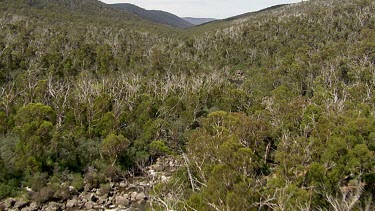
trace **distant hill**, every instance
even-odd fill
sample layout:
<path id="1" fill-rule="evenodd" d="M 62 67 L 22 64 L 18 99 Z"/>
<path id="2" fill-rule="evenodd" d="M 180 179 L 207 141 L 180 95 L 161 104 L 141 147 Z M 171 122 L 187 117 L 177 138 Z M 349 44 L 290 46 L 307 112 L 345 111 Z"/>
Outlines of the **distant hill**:
<path id="1" fill-rule="evenodd" d="M 277 5 L 273 6 L 257 11 L 250 12 L 234 16 L 224 19 L 219 19 L 197 25 L 197 27 L 193 27 L 188 30 L 188 33 L 195 34 L 203 33 L 203 34 L 208 32 L 209 31 L 216 31 L 217 29 L 221 29 L 235 25 L 235 22 L 240 21 L 247 21 L 245 20 L 251 17 L 253 17 L 254 18 L 258 16 L 268 16 L 270 12 L 281 12 L 283 15 L 284 13 L 280 11 L 282 11 L 290 5 L 291 4 L 279 4 L 281 5 Z"/>
<path id="2" fill-rule="evenodd" d="M 199 25 L 214 21 L 217 19 L 211 18 L 198 18 L 188 17 L 184 17 L 183 19 L 188 22 L 194 25 Z"/>
<path id="3" fill-rule="evenodd" d="M 87 23 L 91 23 L 115 26 L 121 27 L 137 31 L 162 31 L 161 28 L 165 29 L 166 34 L 170 34 L 174 30 L 172 27 L 150 21 L 132 13 L 124 10 L 120 10 L 113 7 L 98 0 L 82 0 L 78 1 L 66 0 L 0 0 L 0 11 L 5 14 L 9 13 L 14 14 L 18 14 L 22 16 L 26 16 L 30 19 L 35 18 L 39 20 L 45 19 L 51 22 L 68 24 L 71 23 L 87 25 Z"/>
<path id="4" fill-rule="evenodd" d="M 178 28 L 188 28 L 194 26 L 194 24 L 190 23 L 187 21 L 173 14 L 167 12 L 156 10 L 147 10 L 132 4 L 126 3 L 121 3 L 119 4 L 112 4 L 111 6 L 118 9 L 122 9 L 128 12 L 136 15 L 147 20 L 167 25 Z"/>
<path id="5" fill-rule="evenodd" d="M 256 14 L 269 11 L 274 10 L 288 5 L 290 4 L 279 4 L 281 5 L 277 5 L 266 8 L 258 11 L 245 13 L 240 15 L 234 16 L 223 20 L 228 21 L 244 18 L 255 14 Z"/>
<path id="6" fill-rule="evenodd" d="M 151 207 L 155 210 L 297 210 L 369 210 L 374 207 L 375 179 L 375 71 L 375 0 L 311 0 L 285 6 L 278 6 L 236 17 L 231 20 L 219 20 L 186 29 L 181 29 L 147 20 L 131 12 L 102 3 L 98 0 L 0 0 L 0 210 L 47 210 L 107 208 L 132 210 L 142 207 Z"/>

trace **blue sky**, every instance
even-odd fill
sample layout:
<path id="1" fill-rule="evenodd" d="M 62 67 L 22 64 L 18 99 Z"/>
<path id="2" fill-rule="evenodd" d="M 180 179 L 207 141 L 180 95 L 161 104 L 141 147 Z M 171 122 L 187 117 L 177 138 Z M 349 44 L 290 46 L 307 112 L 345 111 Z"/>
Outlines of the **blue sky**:
<path id="1" fill-rule="evenodd" d="M 100 0 L 106 3 L 131 3 L 149 10 L 161 10 L 173 13 L 181 17 L 197 17 L 220 18 L 225 18 L 241 14 L 248 12 L 255 11 L 271 6 L 279 4 L 300 2 L 302 0 Z"/>

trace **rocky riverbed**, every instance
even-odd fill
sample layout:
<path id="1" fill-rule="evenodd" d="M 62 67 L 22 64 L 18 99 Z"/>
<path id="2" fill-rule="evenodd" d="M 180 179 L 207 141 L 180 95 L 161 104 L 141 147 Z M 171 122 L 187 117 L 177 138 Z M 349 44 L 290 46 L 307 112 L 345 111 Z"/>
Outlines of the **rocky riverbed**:
<path id="1" fill-rule="evenodd" d="M 144 176 L 129 178 L 123 181 L 110 183 L 106 189 L 85 187 L 83 191 L 76 194 L 66 201 L 51 201 L 41 204 L 39 204 L 31 200 L 24 196 L 19 198 L 9 198 L 1 202 L 0 203 L 0 210 L 9 211 L 29 211 L 44 210 L 48 211 L 71 210 L 145 210 L 151 196 L 150 191 L 155 184 L 168 182 L 171 176 L 180 166 L 180 162 L 179 162 L 173 158 L 164 157 L 158 159 L 156 163 L 148 167 Z"/>

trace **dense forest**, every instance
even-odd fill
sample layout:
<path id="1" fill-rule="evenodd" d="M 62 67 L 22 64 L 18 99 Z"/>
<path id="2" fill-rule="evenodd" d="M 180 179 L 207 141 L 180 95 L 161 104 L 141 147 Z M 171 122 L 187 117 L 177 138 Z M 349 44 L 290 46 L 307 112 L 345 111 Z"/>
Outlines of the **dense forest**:
<path id="1" fill-rule="evenodd" d="M 185 162 L 169 182 L 155 186 L 150 197 L 155 199 L 149 210 L 373 210 L 375 201 L 375 2 L 371 0 L 312 0 L 249 14 L 233 20 L 220 21 L 188 29 L 176 29 L 147 21 L 94 0 L 0 0 L 0 199 L 26 196 L 40 203 L 52 200 L 67 200 L 75 194 L 65 190 L 70 186 L 80 191 L 86 183 L 96 187 L 104 187 L 111 181 L 123 180 L 142 173 L 159 157 L 170 156 Z M 30 187 L 34 192 L 28 195 L 24 187 Z"/>

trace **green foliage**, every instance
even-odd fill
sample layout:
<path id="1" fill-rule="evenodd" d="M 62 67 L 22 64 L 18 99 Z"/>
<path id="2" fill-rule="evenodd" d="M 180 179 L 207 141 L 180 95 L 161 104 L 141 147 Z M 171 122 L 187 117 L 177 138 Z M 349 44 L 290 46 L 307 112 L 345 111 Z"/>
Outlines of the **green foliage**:
<path id="1" fill-rule="evenodd" d="M 113 166 L 114 166 L 116 162 L 121 155 L 125 153 L 129 146 L 129 140 L 124 137 L 125 136 L 119 135 L 111 134 L 107 136 L 107 138 L 102 141 L 101 147 L 100 149 L 102 157 L 103 157 Z"/>
<path id="2" fill-rule="evenodd" d="M 160 140 L 156 141 L 151 142 L 150 147 L 150 149 L 151 155 L 156 156 L 164 156 L 170 154 L 171 154 L 171 150 L 169 148 L 165 143 L 164 141 Z"/>
<path id="3" fill-rule="evenodd" d="M 13 188 L 5 184 L 1 183 L 0 184 L 0 199 L 3 199 L 7 197 L 11 194 L 12 189 Z"/>
<path id="4" fill-rule="evenodd" d="M 6 116 L 4 112 L 0 112 L 0 134 L 5 135 L 7 127 L 7 120 Z"/>
<path id="5" fill-rule="evenodd" d="M 84 181 L 81 175 L 82 174 L 74 174 L 73 180 L 72 180 L 71 184 L 75 189 L 79 191 L 83 189 L 84 187 L 83 188 Z"/>
<path id="6" fill-rule="evenodd" d="M 40 173 L 38 172 L 33 175 L 28 175 L 27 184 L 32 190 L 37 192 L 41 190 L 46 186 L 47 182 L 48 174 L 46 173 Z"/>
<path id="7" fill-rule="evenodd" d="M 86 181 L 90 188 L 99 188 L 100 186 L 101 183 L 102 185 L 105 181 L 105 176 L 97 172 L 89 172 L 85 174 L 85 176 L 84 180 Z"/>
<path id="8" fill-rule="evenodd" d="M 17 163 L 16 163 L 19 168 L 25 168 L 32 172 L 40 171 L 48 165 L 46 157 L 47 155 L 47 151 L 46 146 L 50 145 L 50 142 L 54 128 L 53 124 L 54 120 L 54 113 L 51 107 L 40 104 L 33 104 L 33 103 L 19 109 L 15 118 L 15 125 L 16 123 L 15 131 L 19 136 L 21 140 L 17 145 L 17 150 L 16 148 L 17 156 Z"/>
<path id="9" fill-rule="evenodd" d="M 115 118 L 114 114 L 111 112 L 109 112 L 105 114 L 104 115 L 99 121 L 95 129 L 97 134 L 100 136 L 105 137 L 109 135 L 113 130 L 114 126 Z"/>
<path id="10" fill-rule="evenodd" d="M 54 198 L 62 200 L 69 196 L 65 186 L 59 187 L 60 183 L 71 184 L 78 190 L 82 188 L 82 177 L 92 186 L 99 187 L 108 179 L 115 180 L 126 171 L 140 172 L 158 156 L 185 153 L 187 165 L 175 175 L 171 182 L 159 188 L 160 195 L 175 191 L 171 210 L 285 210 L 306 209 L 329 210 L 338 205 L 343 206 L 354 200 L 353 210 L 362 210 L 374 195 L 375 105 L 374 2 L 369 0 L 313 1 L 244 15 L 237 21 L 226 20 L 182 31 L 154 25 L 121 11 L 114 10 L 97 1 L 82 0 L 73 5 L 66 0 L 52 1 L 16 1 L 6 0 L 0 2 L 0 138 L 0 197 L 16 195 L 22 183 L 33 186 L 36 192 L 35 200 L 44 201 Z M 350 197 L 359 187 L 362 194 L 357 198 Z M 349 211 L 348 207 L 335 208 Z"/>

